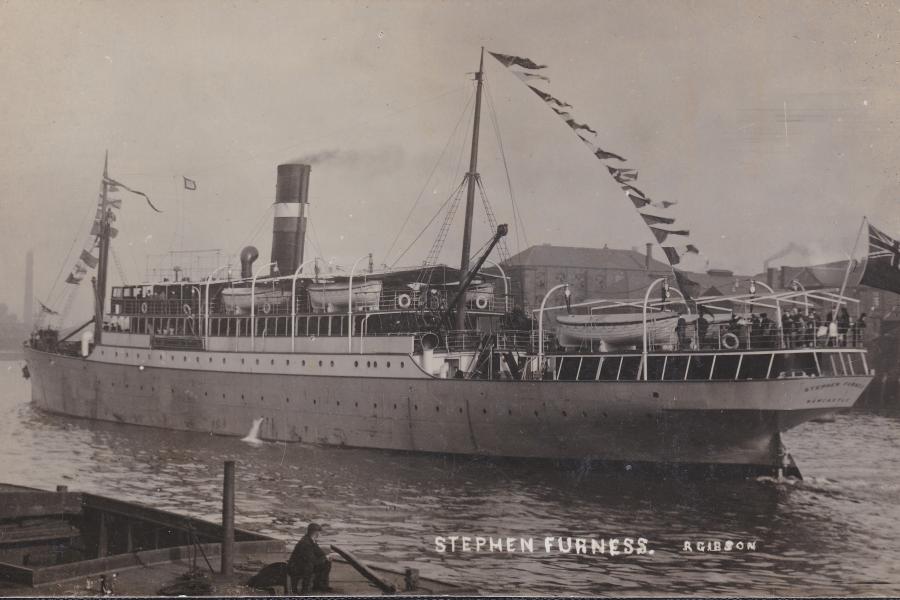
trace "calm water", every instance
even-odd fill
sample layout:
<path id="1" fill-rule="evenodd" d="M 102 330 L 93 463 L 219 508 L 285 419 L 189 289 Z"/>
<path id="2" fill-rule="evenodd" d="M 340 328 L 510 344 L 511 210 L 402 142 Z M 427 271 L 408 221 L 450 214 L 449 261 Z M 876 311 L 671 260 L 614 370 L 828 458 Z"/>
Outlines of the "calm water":
<path id="1" fill-rule="evenodd" d="M 485 593 L 565 594 L 894 595 L 900 593 L 900 425 L 900 416 L 857 412 L 838 416 L 833 423 L 807 423 L 784 437 L 806 480 L 780 483 L 766 479 L 724 482 L 655 480 L 631 475 L 608 476 L 577 468 L 560 469 L 547 464 L 514 463 L 277 444 L 254 447 L 235 439 L 69 419 L 37 413 L 29 404 L 30 385 L 20 377 L 21 362 L 0 361 L 0 481 L 51 489 L 60 484 L 213 520 L 220 519 L 222 461 L 237 461 L 237 524 L 294 542 L 310 519 L 329 524 L 323 541 L 346 545 L 365 559 L 414 566 L 427 575 L 475 585 Z M 598 538 L 645 537 L 654 553 L 640 556 L 581 555 L 543 552 L 543 536 Z M 450 535 L 535 537 L 535 553 L 438 553 L 433 538 Z M 755 552 L 685 553 L 685 541 L 756 541 Z"/>

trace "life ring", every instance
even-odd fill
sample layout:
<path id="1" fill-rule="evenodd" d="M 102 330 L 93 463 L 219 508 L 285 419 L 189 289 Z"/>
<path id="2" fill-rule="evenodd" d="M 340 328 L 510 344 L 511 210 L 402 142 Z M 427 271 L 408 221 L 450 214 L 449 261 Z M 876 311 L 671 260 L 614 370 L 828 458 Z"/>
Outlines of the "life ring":
<path id="1" fill-rule="evenodd" d="M 186 315 L 190 316 L 192 312 L 192 310 L 189 304 L 184 304 L 182 308 L 183 313 Z"/>
<path id="2" fill-rule="evenodd" d="M 483 310 L 488 307 L 488 298 L 483 295 L 478 295 L 475 300 L 475 305 L 478 309 Z"/>
<path id="3" fill-rule="evenodd" d="M 740 340 L 736 334 L 729 332 L 724 335 L 722 339 L 722 344 L 725 349 L 730 350 L 734 350 L 738 348 L 740 344 Z"/>
<path id="4" fill-rule="evenodd" d="M 400 294 L 397 298 L 397 306 L 402 309 L 410 308 L 412 301 L 410 295 L 403 293 L 405 294 Z"/>
<path id="5" fill-rule="evenodd" d="M 267 302 L 262 305 L 262 312 L 267 315 L 271 313 L 272 309 L 272 305 L 268 302 Z"/>
<path id="6" fill-rule="evenodd" d="M 140 306 L 140 312 L 144 314 L 146 314 L 148 310 L 148 306 L 147 302 L 142 302 Z"/>

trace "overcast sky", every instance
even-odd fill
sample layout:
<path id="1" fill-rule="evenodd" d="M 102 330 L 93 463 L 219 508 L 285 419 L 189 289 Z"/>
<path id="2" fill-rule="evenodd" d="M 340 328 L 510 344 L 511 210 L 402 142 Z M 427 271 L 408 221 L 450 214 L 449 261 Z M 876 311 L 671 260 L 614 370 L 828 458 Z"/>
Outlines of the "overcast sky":
<path id="1" fill-rule="evenodd" d="M 552 93 L 573 105 L 574 116 L 598 129 L 600 146 L 627 157 L 640 172 L 639 187 L 656 199 L 678 201 L 678 225 L 688 228 L 711 266 L 757 273 L 765 259 L 793 241 L 810 250 L 810 261 L 839 259 L 849 251 L 864 214 L 889 234 L 900 235 L 900 87 L 900 2 L 563 2 L 537 1 L 284 2 L 0 1 L 0 250 L 3 254 L 0 299 L 20 314 L 25 249 L 35 249 L 36 297 L 53 302 L 50 290 L 73 242 L 80 247 L 87 233 L 107 148 L 112 177 L 148 193 L 164 213 L 153 213 L 139 197 L 125 195 L 115 247 L 127 279 L 143 278 L 146 256 L 174 249 L 219 248 L 231 255 L 251 241 L 269 259 L 276 164 L 314 157 L 310 189 L 313 238 L 306 251 L 345 266 L 370 250 L 376 263 L 414 264 L 423 261 L 437 234 L 440 217 L 412 244 L 459 181 L 465 166 L 467 115 L 480 46 L 546 63 Z M 509 234 L 510 253 L 535 243 L 643 248 L 652 236 L 603 168 L 553 114 L 498 62 L 485 59 L 489 99 L 484 114 L 480 171 L 499 221 L 515 223 L 492 114 L 496 114 L 515 200 L 524 225 Z M 458 264 L 461 208 L 441 259 Z M 473 247 L 478 248 L 489 235 L 479 211 Z M 184 191 L 181 176 L 197 180 L 197 191 Z M 784 260 L 799 265 L 804 257 L 793 254 Z"/>

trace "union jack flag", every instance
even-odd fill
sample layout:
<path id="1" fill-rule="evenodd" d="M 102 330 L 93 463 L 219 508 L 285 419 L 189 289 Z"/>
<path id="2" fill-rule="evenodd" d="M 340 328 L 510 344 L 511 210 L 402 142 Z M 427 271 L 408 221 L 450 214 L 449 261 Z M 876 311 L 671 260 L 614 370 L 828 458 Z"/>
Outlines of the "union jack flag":
<path id="1" fill-rule="evenodd" d="M 869 251 L 867 257 L 865 269 L 860 280 L 861 284 L 898 293 L 900 293 L 900 242 L 892 238 L 869 224 Z"/>

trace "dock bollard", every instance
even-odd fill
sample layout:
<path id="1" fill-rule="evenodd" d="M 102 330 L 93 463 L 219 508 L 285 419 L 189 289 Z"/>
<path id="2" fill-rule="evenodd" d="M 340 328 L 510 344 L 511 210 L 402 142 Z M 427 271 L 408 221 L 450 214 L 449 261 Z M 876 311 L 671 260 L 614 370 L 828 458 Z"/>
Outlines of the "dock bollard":
<path id="1" fill-rule="evenodd" d="M 224 575 L 233 575 L 234 548 L 234 504 L 235 482 L 235 461 L 226 461 L 224 472 L 223 507 L 222 511 L 223 537 L 221 551 L 221 573 Z"/>

